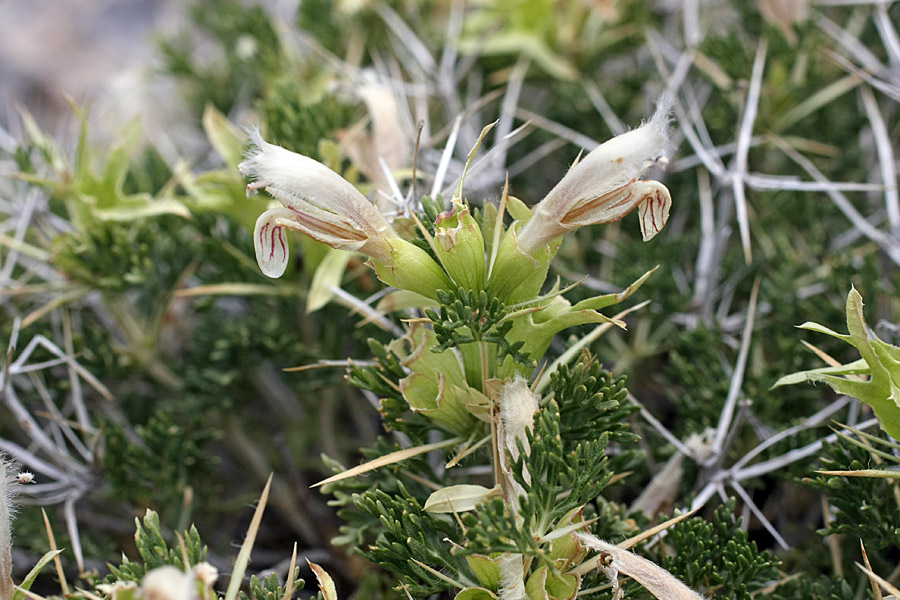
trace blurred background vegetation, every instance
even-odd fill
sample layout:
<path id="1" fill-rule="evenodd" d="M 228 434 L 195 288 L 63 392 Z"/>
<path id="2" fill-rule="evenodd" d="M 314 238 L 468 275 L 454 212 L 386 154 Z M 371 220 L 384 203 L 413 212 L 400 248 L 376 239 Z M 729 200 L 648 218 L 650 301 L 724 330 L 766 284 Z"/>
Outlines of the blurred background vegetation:
<path id="1" fill-rule="evenodd" d="M 133 519 L 152 507 L 166 533 L 197 524 L 213 562 L 226 572 L 262 484 L 275 472 L 268 512 L 254 550 L 252 570 L 286 569 L 291 543 L 335 575 L 343 597 L 370 598 L 397 583 L 332 538 L 368 543 L 375 523 L 344 521 L 313 484 L 331 474 L 330 465 L 352 466 L 383 431 L 372 398 L 345 383 L 345 364 L 293 373 L 282 369 L 324 361 L 372 358 L 368 338 L 388 342 L 392 320 L 348 316 L 348 306 L 377 303 L 382 284 L 354 257 L 334 290 L 314 277 L 326 251 L 312 241 L 296 239 L 288 273 L 280 280 L 265 279 L 254 262 L 250 231 L 266 200 L 246 197 L 237 169 L 245 125 L 258 123 L 269 140 L 331 165 L 382 205 L 386 183 L 378 156 L 408 185 L 418 123 L 423 122 L 417 160 L 419 195 L 428 193 L 447 151 L 447 187 L 457 178 L 483 124 L 501 119 L 466 181 L 466 197 L 475 205 L 497 200 L 508 174 L 510 193 L 530 204 L 540 200 L 580 152 L 642 122 L 663 92 L 674 96 L 673 151 L 663 177 L 675 203 L 668 227 L 650 243 L 641 242 L 635 215 L 613 225 L 582 229 L 565 241 L 553 272 L 566 284 L 586 278 L 572 295 L 620 290 L 656 264 L 661 267 L 634 298 L 651 304 L 627 317 L 628 331 L 609 332 L 589 346 L 605 367 L 624 377 L 630 394 L 683 443 L 717 426 L 729 395 L 737 394 L 741 423 L 724 459 L 712 468 L 685 459 L 682 476 L 649 513 L 690 505 L 700 492 L 712 490 L 702 514 L 729 540 L 732 516 L 742 516 L 745 537 L 783 562 L 752 585 L 764 595 L 787 598 L 869 598 L 868 579 L 855 567 L 862 538 L 874 571 L 898 583 L 900 504 L 891 481 L 816 475 L 816 468 L 845 469 L 873 462 L 872 454 L 830 434 L 831 419 L 853 425 L 871 418 L 866 408 L 819 385 L 769 389 L 781 375 L 825 364 L 800 341 L 810 342 L 841 363 L 857 359 L 850 346 L 794 328 L 807 320 L 845 331 L 844 301 L 852 283 L 863 294 L 869 326 L 886 342 L 900 341 L 900 211 L 896 177 L 900 144 L 900 3 L 887 2 L 547 0 L 502 2 L 310 1 L 261 4 L 232 0 L 160 4 L 148 18 L 144 4 L 104 4 L 92 26 L 113 45 L 117 27 L 137 27 L 128 42 L 153 34 L 147 52 L 133 48 L 133 69 L 116 87 L 86 87 L 14 57 L 10 39 L 0 66 L 6 103 L 0 118 L 0 326 L 13 347 L 5 363 L 0 448 L 37 474 L 23 500 L 47 506 L 68 573 L 106 569 L 123 551 L 133 556 Z M 641 440 L 628 477 L 603 493 L 610 515 L 634 502 L 676 450 L 639 412 L 626 417 Z M 15 523 L 15 565 L 26 570 L 48 549 L 40 512 L 26 505 Z M 738 484 L 707 485 L 762 442 L 794 426 L 797 430 L 755 454 L 748 464 L 782 459 L 795 449 L 813 450 Z M 721 549 L 714 546 L 692 558 L 673 558 L 669 568 L 685 577 Z M 587 330 L 557 340 L 551 352 L 560 354 Z M 69 52 L 62 48 L 34 64 L 44 68 Z M 96 48 L 106 59 L 131 43 Z M 804 575 L 767 591 L 783 573 Z M 81 94 L 63 104 L 60 90 Z M 691 539 L 709 538 L 698 523 Z"/>

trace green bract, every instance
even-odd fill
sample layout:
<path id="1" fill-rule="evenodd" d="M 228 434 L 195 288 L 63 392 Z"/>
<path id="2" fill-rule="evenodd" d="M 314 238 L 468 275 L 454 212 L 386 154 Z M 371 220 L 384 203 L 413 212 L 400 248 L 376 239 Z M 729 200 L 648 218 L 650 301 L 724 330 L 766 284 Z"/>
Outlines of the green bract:
<path id="1" fill-rule="evenodd" d="M 773 387 L 804 382 L 825 382 L 837 392 L 855 397 L 871 407 L 884 430 L 896 439 L 900 439 L 900 349 L 879 339 L 874 333 L 869 332 L 864 319 L 862 297 L 855 288 L 851 286 L 846 305 L 848 334 L 840 334 L 817 323 L 807 322 L 798 327 L 829 335 L 853 345 L 863 358 L 846 364 L 795 373 L 780 378 Z M 868 381 L 861 380 L 858 375 L 869 375 Z"/>
<path id="2" fill-rule="evenodd" d="M 452 212 L 440 215 L 435 225 L 435 251 L 454 283 L 463 289 L 481 291 L 485 285 L 485 250 L 484 241 L 479 225 L 471 215 L 468 206 L 454 203 Z"/>

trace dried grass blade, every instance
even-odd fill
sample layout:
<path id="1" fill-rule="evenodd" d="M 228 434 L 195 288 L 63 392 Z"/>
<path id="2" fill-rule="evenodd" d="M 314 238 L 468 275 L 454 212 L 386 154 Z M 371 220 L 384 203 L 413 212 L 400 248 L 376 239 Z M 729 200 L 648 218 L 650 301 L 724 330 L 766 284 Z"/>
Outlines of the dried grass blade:
<path id="1" fill-rule="evenodd" d="M 296 568 L 297 550 L 297 543 L 295 542 L 293 546 L 292 555 L 289 567 L 287 579 L 282 600 L 291 600 L 294 590 L 294 573 Z"/>
<path id="2" fill-rule="evenodd" d="M 876 581 L 885 591 L 891 594 L 896 598 L 900 598 L 900 590 L 889 582 L 876 574 L 869 569 L 858 563 L 855 563 L 857 567 L 861 569 L 872 581 Z"/>
<path id="3" fill-rule="evenodd" d="M 59 556 L 58 552 L 53 558 L 63 596 L 69 596 L 69 590 L 64 571 Z M 48 543 L 51 551 L 57 551 L 58 549 L 53 531 L 47 514 L 44 508 L 42 506 L 41 510 L 43 517 L 44 523 L 48 538 Z"/>
<path id="4" fill-rule="evenodd" d="M 442 441 L 397 451 L 378 458 L 330 477 L 311 486 L 313 488 L 339 481 L 365 473 L 381 467 L 396 463 L 434 450 L 448 447 L 466 441 L 464 437 L 459 436 Z"/>
<path id="5" fill-rule="evenodd" d="M 853 477 L 863 477 L 880 478 L 900 480 L 900 472 L 896 471 L 890 471 L 882 469 L 866 469 L 862 470 L 819 470 L 815 472 L 823 475 Z"/>
<path id="6" fill-rule="evenodd" d="M 315 575 L 318 583 L 319 588 L 322 593 L 324 600 L 339 600 L 334 582 L 330 575 L 319 565 L 308 560 L 306 561 Z"/>
<path id="7" fill-rule="evenodd" d="M 242 583 L 243 577 L 250 560 L 250 556 L 267 502 L 273 478 L 271 473 L 261 494 L 246 534 L 245 539 L 238 554 L 225 596 L 223 600 L 236 600 Z"/>
<path id="8" fill-rule="evenodd" d="M 875 600 L 883 600 L 883 595 L 882 595 L 880 587 L 876 581 L 870 577 L 869 579 L 872 589 Z M 865 568 L 872 570 L 863 541 L 860 539 L 860 544 L 862 556 L 864 561 Z"/>
<path id="9" fill-rule="evenodd" d="M 701 507 L 698 507 L 683 514 L 672 518 L 635 536 L 617 544 L 620 548 L 626 549 L 630 548 L 678 523 L 687 518 L 695 514 Z"/>
<path id="10" fill-rule="evenodd" d="M 302 291 L 298 288 L 280 285 L 241 283 L 235 282 L 204 285 L 176 290 L 173 294 L 175 298 L 180 298 L 213 295 L 226 295 L 243 296 L 258 295 L 279 296 L 302 295 Z"/>

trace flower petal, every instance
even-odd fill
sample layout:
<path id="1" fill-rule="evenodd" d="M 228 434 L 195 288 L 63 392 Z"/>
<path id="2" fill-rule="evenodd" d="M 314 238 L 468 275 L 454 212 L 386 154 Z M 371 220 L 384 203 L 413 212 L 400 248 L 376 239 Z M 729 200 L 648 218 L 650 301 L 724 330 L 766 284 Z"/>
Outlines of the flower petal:
<path id="1" fill-rule="evenodd" d="M 280 219 L 289 218 L 293 214 L 286 208 L 274 208 L 263 213 L 257 220 L 254 232 L 254 246 L 258 264 L 263 273 L 270 278 L 278 278 L 282 276 L 287 267 L 289 252 L 285 228 L 276 221 Z"/>
<path id="2" fill-rule="evenodd" d="M 638 211 L 643 241 L 648 241 L 657 235 L 665 225 L 668 219 L 672 202 L 668 189 L 661 183 L 654 181 L 640 181 L 634 185 L 633 193 L 641 199 L 638 206 Z"/>

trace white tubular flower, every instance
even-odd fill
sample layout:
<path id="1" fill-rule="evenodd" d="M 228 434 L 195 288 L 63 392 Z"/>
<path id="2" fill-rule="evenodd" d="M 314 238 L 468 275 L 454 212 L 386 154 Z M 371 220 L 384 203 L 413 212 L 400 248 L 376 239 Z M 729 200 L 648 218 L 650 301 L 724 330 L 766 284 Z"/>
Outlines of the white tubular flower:
<path id="1" fill-rule="evenodd" d="M 391 241 L 399 238 L 389 224 L 375 207 L 350 183 L 324 165 L 308 157 L 292 152 L 264 141 L 257 129 L 249 132 L 254 146 L 238 168 L 241 174 L 255 180 L 247 186 L 248 194 L 263 188 L 284 206 L 271 209 L 262 214 L 257 221 L 254 233 L 254 243 L 258 264 L 265 275 L 274 278 L 280 277 L 286 269 L 289 254 L 284 229 L 294 229 L 337 249 L 363 252 L 379 262 L 391 262 Z"/>
<path id="2" fill-rule="evenodd" d="M 662 100 L 650 121 L 639 128 L 617 136 L 599 146 L 572 168 L 535 208 L 533 216 L 516 236 L 519 250 L 532 254 L 552 240 L 585 225 L 615 222 L 638 206 L 640 213 L 640 223 L 644 242 L 654 237 L 666 223 L 671 205 L 671 197 L 665 186 L 658 182 L 640 180 L 642 173 L 664 155 L 668 141 L 667 124 L 670 100 Z"/>

